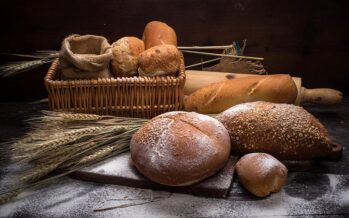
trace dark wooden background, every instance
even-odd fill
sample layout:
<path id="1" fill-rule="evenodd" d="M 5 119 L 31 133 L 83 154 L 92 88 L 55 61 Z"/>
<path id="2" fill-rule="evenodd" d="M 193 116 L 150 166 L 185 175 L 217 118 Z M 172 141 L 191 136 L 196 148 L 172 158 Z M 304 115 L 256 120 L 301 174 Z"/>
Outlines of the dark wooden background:
<path id="1" fill-rule="evenodd" d="M 267 0 L 262 1 L 254 0 L 200 0 L 98 0 L 63 0 L 57 1 L 37 0 L 33 1 L 18 0 L 0 1 L 0 25 L 2 30 L 0 36 L 0 53 L 8 52 L 17 53 L 30 53 L 40 49 L 59 49 L 62 39 L 71 33 L 104 35 L 111 43 L 124 35 L 134 35 L 140 37 L 146 23 L 152 20 L 160 20 L 166 22 L 176 30 L 180 45 L 216 45 L 230 43 L 234 40 L 248 39 L 246 54 L 253 56 L 260 56 L 265 58 L 264 64 L 269 73 L 289 73 L 303 78 L 303 84 L 308 87 L 330 87 L 342 90 L 346 96 L 349 92 L 349 74 L 348 70 L 349 60 L 349 1 L 343 0 L 297 0 L 289 1 Z M 46 92 L 43 85 L 43 78 L 49 66 L 45 66 L 35 70 L 12 78 L 0 79 L 0 101 L 10 100 L 36 99 L 46 97 Z M 0 63 L 15 60 L 2 54 Z M 197 58 L 186 56 L 187 64 L 195 62 Z"/>

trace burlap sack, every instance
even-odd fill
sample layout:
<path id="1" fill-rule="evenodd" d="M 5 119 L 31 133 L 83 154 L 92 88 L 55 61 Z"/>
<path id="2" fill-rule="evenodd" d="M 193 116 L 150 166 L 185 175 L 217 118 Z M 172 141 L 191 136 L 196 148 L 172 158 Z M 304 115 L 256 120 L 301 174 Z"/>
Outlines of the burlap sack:
<path id="1" fill-rule="evenodd" d="M 84 35 L 80 36 L 75 34 L 65 38 L 62 44 L 59 57 L 60 61 L 61 79 L 63 80 L 86 79 L 106 78 L 111 76 L 109 69 L 109 65 L 112 55 L 111 51 L 111 47 L 107 40 L 103 36 L 88 35 Z"/>

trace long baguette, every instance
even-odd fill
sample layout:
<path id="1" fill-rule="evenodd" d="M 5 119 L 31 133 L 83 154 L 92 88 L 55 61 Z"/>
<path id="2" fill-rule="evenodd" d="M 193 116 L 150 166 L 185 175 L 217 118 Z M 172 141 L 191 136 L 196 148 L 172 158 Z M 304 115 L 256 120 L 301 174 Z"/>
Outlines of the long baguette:
<path id="1" fill-rule="evenodd" d="M 230 80 L 212 84 L 208 86 L 201 88 L 185 98 L 185 111 L 194 111 L 202 113 L 219 113 L 235 105 L 246 102 L 263 101 L 278 103 L 294 103 L 297 96 L 297 88 L 292 78 L 287 74 L 278 74 L 274 75 L 252 76 Z"/>

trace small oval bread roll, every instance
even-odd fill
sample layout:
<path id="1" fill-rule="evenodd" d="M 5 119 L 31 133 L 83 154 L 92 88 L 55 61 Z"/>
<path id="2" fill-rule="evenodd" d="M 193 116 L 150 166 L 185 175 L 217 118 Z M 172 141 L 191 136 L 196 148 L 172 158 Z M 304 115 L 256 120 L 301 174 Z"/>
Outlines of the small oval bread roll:
<path id="1" fill-rule="evenodd" d="M 177 46 L 177 37 L 175 31 L 169 26 L 165 23 L 158 21 L 153 21 L 148 23 L 145 27 L 142 38 L 145 44 L 145 49 L 148 49 L 152 47 L 157 45 L 168 44 L 172 45 Z"/>
<path id="2" fill-rule="evenodd" d="M 175 46 L 171 45 L 158 45 L 146 50 L 140 54 L 138 58 L 139 68 L 139 76 L 162 76 L 166 75 L 175 76 L 179 70 L 180 66 L 181 57 L 179 51 Z"/>
<path id="3" fill-rule="evenodd" d="M 136 37 L 123 37 L 112 44 L 112 58 L 111 62 L 112 70 L 116 77 L 127 77 L 136 76 L 138 73 L 138 55 L 144 51 L 144 42 Z"/>
<path id="4" fill-rule="evenodd" d="M 221 113 L 216 117 L 228 130 L 231 138 L 232 146 L 232 151 L 241 154 L 256 152 L 263 152 L 268 153 L 280 160 L 310 160 L 329 157 L 333 155 L 333 148 L 326 129 L 316 118 L 301 107 L 289 104 L 280 104 L 265 102 L 251 102 L 237 105 Z"/>
<path id="5" fill-rule="evenodd" d="M 221 123 L 215 119 L 205 115 L 198 114 L 193 112 L 190 113 L 186 112 L 176 111 L 162 114 L 154 118 L 139 129 L 133 136 L 130 145 L 131 158 L 137 169 L 145 176 L 151 180 L 158 183 L 170 186 L 181 186 L 190 185 L 206 178 L 214 174 L 224 166 L 228 160 L 230 155 L 230 139 L 227 131 Z"/>
<path id="6" fill-rule="evenodd" d="M 264 153 L 252 153 L 244 156 L 237 162 L 236 167 L 237 174 L 240 182 L 245 188 L 253 194 L 259 197 L 264 197 L 269 195 L 270 193 L 279 191 L 281 189 L 287 178 L 288 171 L 286 167 L 279 161 L 272 156 L 268 154 Z"/>

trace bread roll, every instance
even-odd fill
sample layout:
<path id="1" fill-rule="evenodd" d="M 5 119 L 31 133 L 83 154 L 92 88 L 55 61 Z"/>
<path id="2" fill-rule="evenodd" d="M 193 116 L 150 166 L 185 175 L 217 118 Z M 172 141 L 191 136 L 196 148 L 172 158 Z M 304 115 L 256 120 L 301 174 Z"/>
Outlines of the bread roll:
<path id="1" fill-rule="evenodd" d="M 169 26 L 165 23 L 158 21 L 153 21 L 148 23 L 145 27 L 142 38 L 145 44 L 145 49 L 148 49 L 154 46 L 165 44 L 169 44 L 172 45 L 177 46 L 177 37 L 175 31 Z"/>
<path id="2" fill-rule="evenodd" d="M 181 58 L 180 54 L 176 47 L 172 45 L 159 45 L 151 48 L 145 51 L 140 54 L 138 59 L 139 65 L 139 76 L 163 76 L 167 75 L 172 76 L 176 76 L 177 72 L 179 71 Z"/>
<path id="3" fill-rule="evenodd" d="M 201 113 L 219 113 L 235 105 L 246 102 L 261 101 L 266 101 L 278 103 L 293 103 L 297 96 L 297 88 L 292 78 L 286 74 L 278 74 L 274 75 L 252 76 L 230 80 L 209 85 L 198 90 L 185 98 L 185 111 L 195 111 Z"/>
<path id="4" fill-rule="evenodd" d="M 158 183 L 171 186 L 183 186 L 192 184 L 202 180 L 214 174 L 225 165 L 229 158 L 230 152 L 230 139 L 227 131 L 221 123 L 215 119 L 208 116 L 199 114 L 192 112 L 191 113 L 176 111 L 178 112 L 169 112 L 156 117 L 147 123 L 136 132 L 133 136 L 130 145 L 131 157 L 134 164 L 139 171 L 151 180 Z"/>
<path id="5" fill-rule="evenodd" d="M 264 153 L 252 153 L 244 156 L 237 162 L 236 167 L 237 174 L 240 182 L 243 186 L 253 194 L 259 197 L 264 197 L 269 195 L 270 193 L 279 191 L 281 189 L 287 178 L 288 171 L 286 167 L 279 161 L 272 156 L 268 154 Z"/>
<path id="6" fill-rule="evenodd" d="M 138 57 L 140 53 L 144 51 L 144 42 L 136 37 L 123 37 L 112 44 L 112 55 L 113 55 L 111 63 L 112 67 L 112 71 L 113 71 L 116 77 L 126 77 L 137 76 L 138 72 Z"/>
<path id="7" fill-rule="evenodd" d="M 216 117 L 221 122 L 222 122 L 229 132 L 232 144 L 232 151 L 241 154 L 256 152 L 263 152 L 268 153 L 280 160 L 310 160 L 320 158 L 331 157 L 333 152 L 331 143 L 326 129 L 315 117 L 302 108 L 291 104 L 279 104 L 264 102 L 254 102 L 252 103 L 246 103 L 235 106 L 223 112 Z"/>

